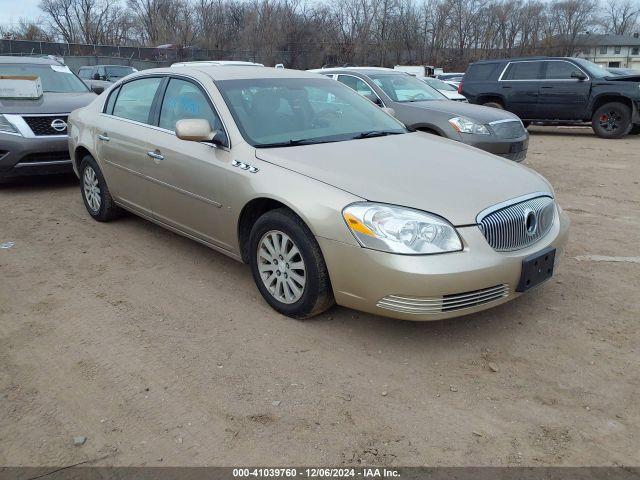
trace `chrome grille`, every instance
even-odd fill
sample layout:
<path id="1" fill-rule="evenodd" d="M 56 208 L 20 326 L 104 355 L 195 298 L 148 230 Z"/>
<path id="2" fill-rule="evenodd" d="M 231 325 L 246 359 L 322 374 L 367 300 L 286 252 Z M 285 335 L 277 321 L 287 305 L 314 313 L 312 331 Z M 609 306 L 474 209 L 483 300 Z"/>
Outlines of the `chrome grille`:
<path id="1" fill-rule="evenodd" d="M 67 115 L 55 115 L 29 116 L 26 115 L 22 117 L 35 135 L 40 136 L 66 135 L 67 131 L 66 127 L 60 130 L 53 129 L 52 122 L 55 120 L 59 120 L 66 124 L 67 120 Z"/>
<path id="2" fill-rule="evenodd" d="M 509 139 L 517 138 L 522 136 L 526 133 L 523 124 L 518 120 L 510 120 L 508 121 L 501 121 L 490 123 L 490 125 L 496 135 L 502 138 Z"/>
<path id="3" fill-rule="evenodd" d="M 555 202 L 551 197 L 541 196 L 507 206 L 490 212 L 479 218 L 479 226 L 489 244 L 497 251 L 510 251 L 524 248 L 536 242 L 548 232 L 553 224 L 555 212 Z M 535 220 L 531 219 L 533 214 Z"/>
<path id="4" fill-rule="evenodd" d="M 509 286 L 506 284 L 500 284 L 492 287 L 468 292 L 453 294 L 449 294 L 439 297 L 409 297 L 397 295 L 389 295 L 381 299 L 377 304 L 378 307 L 394 311 L 408 314 L 423 315 L 436 314 L 466 309 L 489 303 L 509 296 Z"/>

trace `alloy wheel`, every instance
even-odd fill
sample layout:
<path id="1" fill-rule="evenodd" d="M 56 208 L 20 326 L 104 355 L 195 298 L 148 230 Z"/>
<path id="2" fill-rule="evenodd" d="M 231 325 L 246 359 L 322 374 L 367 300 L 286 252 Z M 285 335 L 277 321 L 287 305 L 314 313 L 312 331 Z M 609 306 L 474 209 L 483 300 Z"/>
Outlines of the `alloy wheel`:
<path id="1" fill-rule="evenodd" d="M 98 179 L 94 169 L 90 166 L 86 166 L 84 170 L 83 179 L 83 189 L 86 201 L 93 212 L 97 212 L 100 210 L 101 202 L 101 192 Z"/>
<path id="2" fill-rule="evenodd" d="M 258 270 L 263 283 L 272 296 L 280 302 L 287 304 L 292 304 L 298 301 L 302 297 L 306 283 L 306 267 L 299 249 L 288 235 L 281 231 L 271 230 L 264 234 L 258 244 L 257 255 Z"/>
<path id="3" fill-rule="evenodd" d="M 605 130 L 611 132 L 616 130 L 620 127 L 620 123 L 623 119 L 621 114 L 614 110 L 604 113 L 600 115 L 599 122 L 600 126 Z"/>

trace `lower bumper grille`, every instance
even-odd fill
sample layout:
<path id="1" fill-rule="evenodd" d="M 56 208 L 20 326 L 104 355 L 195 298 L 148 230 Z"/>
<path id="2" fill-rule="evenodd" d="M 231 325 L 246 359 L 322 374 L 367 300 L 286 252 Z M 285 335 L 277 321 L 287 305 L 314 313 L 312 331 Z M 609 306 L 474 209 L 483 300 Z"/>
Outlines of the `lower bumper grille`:
<path id="1" fill-rule="evenodd" d="M 508 284 L 502 284 L 491 287 L 478 290 L 454 294 L 448 294 L 441 297 L 408 297 L 396 295 L 389 295 L 380 300 L 377 305 L 378 307 L 402 313 L 420 315 L 436 314 L 456 311 L 471 308 L 498 300 L 508 296 L 510 290 Z"/>

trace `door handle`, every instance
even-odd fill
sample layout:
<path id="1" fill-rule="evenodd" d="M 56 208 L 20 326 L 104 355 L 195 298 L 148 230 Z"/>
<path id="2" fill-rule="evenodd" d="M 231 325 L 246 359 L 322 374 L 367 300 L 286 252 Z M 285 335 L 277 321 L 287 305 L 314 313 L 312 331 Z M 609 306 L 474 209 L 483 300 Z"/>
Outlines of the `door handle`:
<path id="1" fill-rule="evenodd" d="M 148 154 L 146 155 L 156 160 L 163 160 L 164 158 L 164 156 L 159 153 L 157 152 L 159 151 L 150 151 L 146 153 Z"/>
<path id="2" fill-rule="evenodd" d="M 542 89 L 549 89 L 553 88 L 553 86 L 541 86 Z"/>
<path id="3" fill-rule="evenodd" d="M 108 142 L 110 139 L 106 134 L 98 134 L 97 136 L 98 140 L 104 141 Z"/>

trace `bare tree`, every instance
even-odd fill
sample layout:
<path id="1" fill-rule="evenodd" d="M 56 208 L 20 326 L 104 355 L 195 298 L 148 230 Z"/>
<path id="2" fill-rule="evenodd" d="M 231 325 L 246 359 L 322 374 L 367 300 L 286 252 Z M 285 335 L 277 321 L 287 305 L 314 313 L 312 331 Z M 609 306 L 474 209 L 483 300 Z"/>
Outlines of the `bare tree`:
<path id="1" fill-rule="evenodd" d="M 619 35 L 625 35 L 634 33 L 639 26 L 638 22 L 640 17 L 640 0 L 608 0 L 603 9 L 603 14 L 600 22 L 607 33 L 611 33 Z"/>

